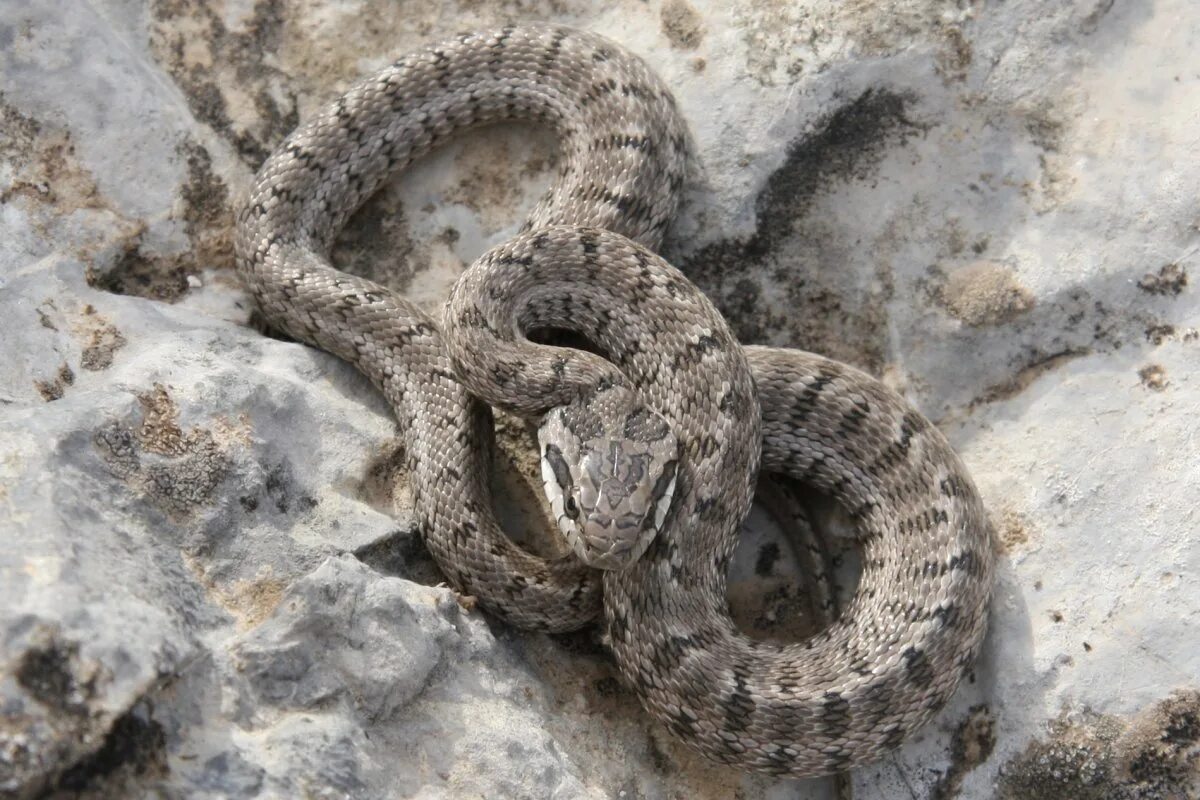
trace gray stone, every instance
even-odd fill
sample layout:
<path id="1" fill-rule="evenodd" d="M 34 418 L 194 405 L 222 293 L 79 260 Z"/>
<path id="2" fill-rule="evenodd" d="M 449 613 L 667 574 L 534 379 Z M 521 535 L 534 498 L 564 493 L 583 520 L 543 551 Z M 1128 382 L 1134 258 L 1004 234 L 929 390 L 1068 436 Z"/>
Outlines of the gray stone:
<path id="1" fill-rule="evenodd" d="M 47 0 L 0 8 L 0 522 L 0 797 L 826 797 L 830 781 L 772 781 L 703 762 L 645 716 L 592 633 L 550 638 L 515 632 L 453 596 L 414 537 L 393 419 L 368 382 L 330 356 L 259 333 L 232 268 L 230 209 L 265 155 L 294 125 L 358 76 L 436 37 L 512 19 L 554 19 L 604 32 L 644 55 L 674 89 L 694 135 L 695 170 L 665 252 L 714 298 L 744 340 L 813 349 L 868 369 L 899 389 L 942 427 L 970 467 L 992 512 L 1003 550 L 989 641 L 973 677 L 941 715 L 890 758 L 853 774 L 855 798 L 1153 797 L 1196 790 L 1197 573 L 1195 415 L 1199 361 L 1195 125 L 1200 13 L 1191 2 L 859 0 L 540 4 L 272 0 L 214 3 Z M 400 177 L 354 217 L 334 252 L 341 265 L 389 284 L 433 310 L 465 263 L 512 233 L 554 172 L 553 138 L 518 125 L 466 134 Z M 800 636 L 813 627 L 786 540 L 757 512 L 731 574 L 731 601 L 755 635 Z M 510 521 L 537 523 L 523 427 L 503 419 L 498 475 Z M 836 509 L 815 514 L 823 529 L 842 530 Z"/>

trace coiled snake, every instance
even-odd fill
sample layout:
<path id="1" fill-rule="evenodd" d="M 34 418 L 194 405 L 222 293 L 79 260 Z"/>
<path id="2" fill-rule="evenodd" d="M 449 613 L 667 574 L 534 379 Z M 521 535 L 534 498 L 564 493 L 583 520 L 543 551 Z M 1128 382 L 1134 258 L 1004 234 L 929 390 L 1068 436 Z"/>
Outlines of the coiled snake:
<path id="1" fill-rule="evenodd" d="M 928 719 L 948 698 L 980 648 L 991 582 L 992 552 L 984 510 L 966 470 L 935 428 L 879 382 L 849 367 L 800 351 L 740 346 L 708 299 L 653 252 L 676 207 L 686 163 L 686 133 L 670 93 L 643 62 L 599 36 L 560 27 L 524 26 L 455 38 L 408 56 L 359 83 L 289 137 L 261 168 L 237 220 L 238 268 L 273 326 L 355 364 L 382 389 L 402 425 L 421 534 L 452 585 L 517 626 L 547 631 L 567 631 L 590 623 L 603 605 L 607 635 L 617 663 L 648 709 L 682 739 L 716 760 L 772 773 L 801 776 L 843 771 L 876 758 Z M 504 119 L 535 120 L 555 127 L 563 144 L 560 173 L 517 237 L 485 254 L 459 279 L 445 313 L 444 327 L 384 287 L 333 269 L 326 254 L 349 215 L 391 175 L 463 128 Z M 782 645 L 750 640 L 736 630 L 727 611 L 724 575 L 750 501 L 761 456 L 762 469 L 786 474 L 826 492 L 857 521 L 864 569 L 856 594 L 837 622 L 804 642 Z M 576 552 L 606 570 L 598 572 L 576 558 L 540 559 L 515 546 L 494 522 L 488 488 L 489 411 L 466 388 L 491 404 L 542 419 L 543 472 L 552 506 Z M 542 326 L 580 331 L 608 356 L 531 343 L 523 333 Z"/>

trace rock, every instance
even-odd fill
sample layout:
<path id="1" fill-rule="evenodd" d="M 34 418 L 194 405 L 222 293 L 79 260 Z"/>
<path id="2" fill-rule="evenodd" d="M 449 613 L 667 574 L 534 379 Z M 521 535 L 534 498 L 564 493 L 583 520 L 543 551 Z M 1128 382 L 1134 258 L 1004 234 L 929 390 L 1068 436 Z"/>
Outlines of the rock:
<path id="1" fill-rule="evenodd" d="M 993 514 L 1002 553 L 989 641 L 971 680 L 937 719 L 890 758 L 853 774 L 855 798 L 1039 796 L 1146 798 L 1195 793 L 1196 592 L 1190 590 L 1200 551 L 1194 532 L 1197 334 L 1194 90 L 1200 13 L 1191 3 L 859 1 L 618 3 L 601 11 L 577 4 L 305 2 L 205 3 L 45 0 L 0 10 L 0 330 L 0 700 L 0 797 L 830 797 L 830 781 L 781 782 L 705 763 L 651 722 L 619 680 L 594 633 L 549 638 L 512 631 L 447 590 L 413 531 L 394 422 L 371 385 L 336 358 L 262 334 L 232 268 L 232 207 L 260 162 L 291 128 L 358 76 L 434 38 L 507 20 L 553 19 L 594 29 L 644 55 L 674 89 L 694 135 L 695 169 L 665 253 L 713 297 L 743 340 L 815 349 L 881 375 L 940 425 L 967 462 Z M 355 215 L 334 251 L 337 262 L 435 308 L 464 264 L 514 231 L 555 170 L 553 137 L 515 125 L 466 134 L 400 177 Z M 731 601 L 753 635 L 799 637 L 815 626 L 787 539 L 756 511 L 731 573 Z M 537 525 L 525 429 L 503 419 L 497 479 L 515 525 Z M 815 502 L 814 521 L 831 534 L 846 528 L 837 511 Z M 852 553 L 837 582 L 853 590 Z"/>
<path id="2" fill-rule="evenodd" d="M 1007 321 L 1033 307 L 1033 298 L 1027 290 L 1014 280 L 1011 274 L 1003 266 L 990 262 L 978 261 L 959 268 L 949 275 L 941 289 L 941 299 L 947 311 L 954 317 L 971 326 L 993 325 Z"/>

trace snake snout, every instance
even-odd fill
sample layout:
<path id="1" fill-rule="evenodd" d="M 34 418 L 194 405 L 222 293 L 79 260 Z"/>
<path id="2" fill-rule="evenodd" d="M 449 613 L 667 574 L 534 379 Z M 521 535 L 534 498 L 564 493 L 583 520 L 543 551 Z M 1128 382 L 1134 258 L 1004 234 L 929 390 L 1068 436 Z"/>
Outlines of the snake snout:
<path id="1" fill-rule="evenodd" d="M 617 570 L 629 567 L 641 557 L 658 531 L 653 508 L 646 505 L 644 501 L 649 492 L 641 491 L 630 497 L 627 485 L 610 478 L 602 486 L 595 503 L 580 520 L 579 535 L 575 538 L 579 545 L 573 547 L 578 557 L 593 568 Z"/>
<path id="2" fill-rule="evenodd" d="M 660 418 L 640 405 L 609 423 L 576 410 L 557 410 L 547 415 L 538 434 L 542 449 L 542 472 L 544 488 L 560 530 L 579 559 L 593 568 L 620 570 L 629 567 L 640 558 L 663 525 L 674 493 L 678 453 L 678 441 Z"/>

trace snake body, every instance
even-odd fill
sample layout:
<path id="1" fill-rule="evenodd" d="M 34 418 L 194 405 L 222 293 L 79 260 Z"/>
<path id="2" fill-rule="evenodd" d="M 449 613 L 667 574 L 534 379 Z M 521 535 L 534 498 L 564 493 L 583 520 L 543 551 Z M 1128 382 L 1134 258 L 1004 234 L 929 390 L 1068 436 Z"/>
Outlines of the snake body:
<path id="1" fill-rule="evenodd" d="M 872 760 L 901 741 L 943 704 L 974 659 L 983 636 L 992 570 L 990 535 L 981 502 L 965 469 L 935 427 L 875 380 L 849 367 L 799 351 L 740 346 L 708 299 L 653 252 L 674 210 L 685 167 L 686 134 L 670 93 L 644 63 L 604 38 L 561 27 L 525 26 L 460 36 L 407 57 L 359 83 L 295 133 L 263 164 L 237 220 L 238 268 L 273 326 L 355 364 L 381 388 L 402 424 L 420 534 L 454 587 L 518 626 L 547 631 L 571 630 L 590 623 L 603 605 L 607 636 L 618 665 L 647 708 L 681 738 L 713 759 L 771 773 L 801 776 L 841 771 Z M 540 559 L 513 545 L 493 519 L 486 472 L 490 413 L 474 396 L 526 416 L 621 395 L 640 398 L 634 416 L 652 413 L 664 419 L 679 444 L 670 510 L 639 558 L 626 568 L 596 573 L 572 558 Z M 559 174 L 516 238 L 488 252 L 462 276 L 447 307 L 443 328 L 394 292 L 331 267 L 327 251 L 349 215 L 390 176 L 459 129 L 502 119 L 536 120 L 556 128 L 563 146 Z M 749 640 L 736 630 L 727 613 L 725 572 L 751 499 L 759 460 L 764 467 L 819 487 L 840 503 L 859 525 L 865 568 L 856 594 L 837 622 L 805 642 L 784 646 Z M 576 329 L 609 357 L 530 343 L 523 333 L 541 326 Z"/>
<path id="2" fill-rule="evenodd" d="M 376 284 L 335 270 L 328 261 L 329 248 L 350 215 L 390 176 L 463 128 L 510 119 L 533 120 L 555 128 L 561 141 L 560 174 L 525 223 L 529 229 L 553 223 L 595 224 L 621 233 L 656 247 L 675 209 L 685 167 L 686 135 L 669 91 L 645 65 L 606 39 L 565 28 L 533 26 L 460 36 L 409 55 L 356 84 L 287 139 L 261 166 L 238 217 L 235 243 L 238 267 L 265 317 L 281 331 L 354 363 L 382 390 L 403 426 L 417 522 L 429 549 L 454 587 L 519 627 L 554 632 L 580 629 L 599 615 L 601 591 L 598 576 L 574 559 L 543 560 L 514 546 L 493 518 L 486 472 L 491 441 L 489 412 L 457 381 L 436 322 L 411 303 Z"/>

